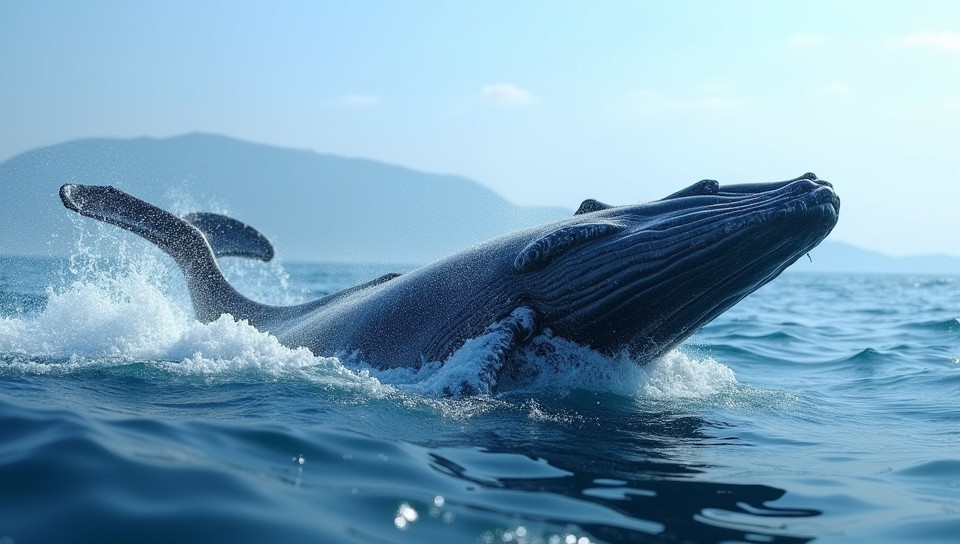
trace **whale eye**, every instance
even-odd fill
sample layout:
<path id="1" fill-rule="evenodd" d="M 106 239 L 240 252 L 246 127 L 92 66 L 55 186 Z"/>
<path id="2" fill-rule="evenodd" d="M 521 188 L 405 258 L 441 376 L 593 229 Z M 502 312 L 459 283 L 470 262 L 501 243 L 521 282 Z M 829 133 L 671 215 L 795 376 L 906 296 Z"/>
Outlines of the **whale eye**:
<path id="1" fill-rule="evenodd" d="M 514 263 L 515 270 L 520 273 L 532 272 L 543 268 L 571 249 L 590 241 L 625 230 L 623 225 L 607 222 L 596 222 L 562 227 L 528 244 L 517 256 Z"/>

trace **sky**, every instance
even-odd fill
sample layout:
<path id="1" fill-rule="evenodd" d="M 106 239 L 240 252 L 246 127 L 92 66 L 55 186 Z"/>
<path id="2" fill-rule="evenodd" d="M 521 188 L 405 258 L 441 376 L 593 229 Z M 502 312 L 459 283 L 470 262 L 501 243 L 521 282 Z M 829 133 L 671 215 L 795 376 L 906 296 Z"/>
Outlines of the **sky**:
<path id="1" fill-rule="evenodd" d="M 53 1 L 3 2 L 0 15 L 0 161 L 33 148 L 85 137 L 165 137 L 199 131 L 276 145 L 383 161 L 429 172 L 457 174 L 474 179 L 517 204 L 575 207 L 587 197 L 619 205 L 657 199 L 705 177 L 727 183 L 789 179 L 810 171 L 834 183 L 842 202 L 840 222 L 830 238 L 893 255 L 960 252 L 960 1 L 736 1 L 366 1 Z"/>

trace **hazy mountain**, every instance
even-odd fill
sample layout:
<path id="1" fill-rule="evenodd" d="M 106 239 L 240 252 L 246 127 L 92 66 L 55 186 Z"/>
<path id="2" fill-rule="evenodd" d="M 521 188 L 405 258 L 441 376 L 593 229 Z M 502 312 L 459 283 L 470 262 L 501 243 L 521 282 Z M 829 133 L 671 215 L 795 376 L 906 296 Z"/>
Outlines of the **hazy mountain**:
<path id="1" fill-rule="evenodd" d="M 72 216 L 60 203 L 57 190 L 64 183 L 111 184 L 157 205 L 180 212 L 200 209 L 225 212 L 258 228 L 273 241 L 280 255 L 287 260 L 312 260 L 417 263 L 429 261 L 505 231 L 558 219 L 572 212 L 565 209 L 515 206 L 482 185 L 459 176 L 429 174 L 382 163 L 255 144 L 214 135 L 194 134 L 166 139 L 94 139 L 69 142 L 27 152 L 0 164 L 0 254 L 66 255 L 74 248 L 77 231 Z"/>
<path id="2" fill-rule="evenodd" d="M 92 139 L 64 143 L 27 152 L 0 164 L 0 254 L 27 255 L 67 255 L 75 249 L 81 226 L 93 224 L 62 208 L 57 191 L 63 183 L 111 184 L 151 202 L 180 213 L 201 210 L 223 211 L 258 228 L 274 242 L 280 256 L 287 260 L 424 263 L 503 232 L 568 216 L 579 203 L 570 202 L 570 209 L 516 206 L 476 182 L 457 176 L 429 174 L 383 163 L 250 143 L 219 136 L 194 134 L 165 139 Z M 803 258 L 790 270 L 817 271 L 936 273 L 960 273 L 960 258 L 944 256 L 894 258 L 828 240 L 812 252 L 813 263 Z"/>
<path id="3" fill-rule="evenodd" d="M 809 271 L 878 273 L 943 274 L 960 275 L 960 258 L 946 255 L 923 255 L 900 257 L 894 257 L 870 251 L 845 243 L 827 240 L 812 251 L 810 260 L 803 258 L 791 267 L 790 271 Z"/>

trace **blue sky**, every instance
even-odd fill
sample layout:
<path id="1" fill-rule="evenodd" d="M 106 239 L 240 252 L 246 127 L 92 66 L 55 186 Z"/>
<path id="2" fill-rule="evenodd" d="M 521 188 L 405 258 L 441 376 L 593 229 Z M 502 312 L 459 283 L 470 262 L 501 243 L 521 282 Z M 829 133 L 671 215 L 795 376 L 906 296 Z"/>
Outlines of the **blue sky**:
<path id="1" fill-rule="evenodd" d="M 960 252 L 960 1 L 702 1 L 559 2 L 359 1 L 345 2 L 104 2 L 5 2 L 0 13 L 0 161 L 37 146 L 90 136 L 170 136 L 193 131 L 218 133 L 259 142 L 381 160 L 428 171 L 460 174 L 477 180 L 516 203 L 575 206 L 586 197 L 620 204 L 658 198 L 703 177 L 732 182 L 786 179 L 811 171 L 835 183 L 844 205 L 833 238 L 891 254 Z"/>

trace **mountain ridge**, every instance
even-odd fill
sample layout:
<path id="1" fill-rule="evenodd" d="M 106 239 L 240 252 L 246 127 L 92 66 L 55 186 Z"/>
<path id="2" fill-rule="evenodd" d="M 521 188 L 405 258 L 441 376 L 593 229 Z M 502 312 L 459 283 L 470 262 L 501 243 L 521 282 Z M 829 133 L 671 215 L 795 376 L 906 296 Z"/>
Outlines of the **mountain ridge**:
<path id="1" fill-rule="evenodd" d="M 282 259 L 294 261 L 425 263 L 501 233 L 570 216 L 578 203 L 572 203 L 570 208 L 517 206 L 473 180 L 457 175 L 427 173 L 379 161 L 255 143 L 224 136 L 195 132 L 168 138 L 92 138 L 69 141 L 24 152 L 0 163 L 0 254 L 48 256 L 65 256 L 76 250 L 77 218 L 64 210 L 57 195 L 62 183 L 110 184 L 175 212 L 212 211 L 227 213 L 254 226 L 270 238 Z M 942 273 L 960 274 L 960 258 L 943 255 L 892 257 L 829 239 L 812 251 L 813 262 L 799 261 L 790 271 Z"/>
<path id="2" fill-rule="evenodd" d="M 303 260 L 313 259 L 360 262 L 425 262 L 506 231 L 563 217 L 568 211 L 560 208 L 515 206 L 487 188 L 464 177 L 445 174 L 428 174 L 380 162 L 256 144 L 219 136 L 195 133 L 171 138 L 99 139 L 77 140 L 29 151 L 0 164 L 0 187 L 7 196 L 0 204 L 0 253 L 15 254 L 66 255 L 73 249 L 71 226 L 56 194 L 62 183 L 111 184 L 138 197 L 180 213 L 199 210 L 226 212 L 266 233 L 285 257 Z"/>

